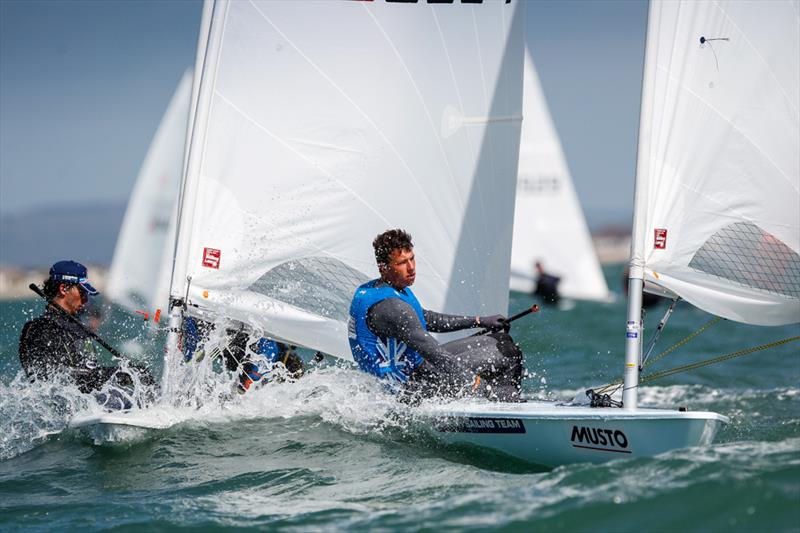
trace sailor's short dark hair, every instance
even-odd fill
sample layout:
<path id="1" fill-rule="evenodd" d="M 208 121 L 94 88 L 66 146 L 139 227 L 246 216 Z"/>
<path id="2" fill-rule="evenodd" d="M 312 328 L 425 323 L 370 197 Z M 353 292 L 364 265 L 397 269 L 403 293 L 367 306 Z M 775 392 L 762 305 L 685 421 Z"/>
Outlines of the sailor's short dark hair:
<path id="1" fill-rule="evenodd" d="M 56 297 L 59 293 L 59 287 L 63 284 L 68 287 L 72 284 L 57 280 L 50 278 L 44 280 L 42 289 L 45 296 L 50 300 Z"/>
<path id="2" fill-rule="evenodd" d="M 373 245 L 376 261 L 379 265 L 388 265 L 390 260 L 391 253 L 396 250 L 408 250 L 413 249 L 412 236 L 402 229 L 392 229 L 384 231 L 373 239 Z"/>

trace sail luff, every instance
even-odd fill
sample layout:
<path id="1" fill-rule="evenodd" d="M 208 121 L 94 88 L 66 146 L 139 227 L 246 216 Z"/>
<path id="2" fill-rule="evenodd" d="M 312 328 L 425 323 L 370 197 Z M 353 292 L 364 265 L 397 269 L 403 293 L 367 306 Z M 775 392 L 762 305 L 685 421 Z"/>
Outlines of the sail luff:
<path id="1" fill-rule="evenodd" d="M 177 232 L 187 172 L 192 133 L 193 133 L 202 76 L 199 74 L 193 77 L 192 83 L 188 122 L 185 134 L 185 141 L 183 153 L 183 160 L 180 189 L 174 212 L 171 214 L 169 261 L 164 263 L 163 268 L 167 269 L 164 275 L 165 291 L 169 298 L 177 251 Z M 206 0 L 203 4 L 197 42 L 197 50 L 193 72 L 200 73 L 202 70 L 209 37 L 211 19 L 214 5 L 213 1 Z"/>
<path id="2" fill-rule="evenodd" d="M 650 151 L 652 135 L 652 125 L 654 109 L 653 85 L 655 78 L 656 63 L 657 23 L 659 17 L 657 12 L 662 6 L 661 2 L 654 1 L 649 4 L 645 44 L 639 125 L 638 132 L 637 153 L 634 186 L 634 202 L 629 269 L 629 279 L 643 279 L 645 260 L 645 229 L 648 225 L 648 212 L 649 182 L 646 178 L 650 171 Z"/>
<path id="3" fill-rule="evenodd" d="M 198 126 L 208 120 L 213 92 L 213 72 L 216 67 L 217 54 L 222 37 L 222 28 L 227 7 L 227 0 L 206 0 L 203 9 L 203 17 L 198 46 L 198 60 L 195 69 L 195 77 L 193 89 L 193 97 L 196 101 L 190 112 L 190 129 L 187 133 L 187 140 L 182 187 L 179 199 L 175 240 L 175 256 L 170 285 L 170 297 L 176 299 L 184 297 L 188 283 L 186 277 L 190 240 L 181 238 L 181 232 L 190 227 L 196 203 L 198 177 L 202 164 L 202 147 L 204 143 L 204 128 Z"/>

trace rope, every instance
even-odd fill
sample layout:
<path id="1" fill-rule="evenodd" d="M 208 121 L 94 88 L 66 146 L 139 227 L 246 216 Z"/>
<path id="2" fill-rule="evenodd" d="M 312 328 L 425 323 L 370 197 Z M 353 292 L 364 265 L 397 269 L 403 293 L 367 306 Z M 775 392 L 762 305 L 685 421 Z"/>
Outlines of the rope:
<path id="1" fill-rule="evenodd" d="M 699 368 L 723 361 L 750 354 L 799 340 L 800 336 L 796 336 L 765 344 L 709 359 L 684 365 L 670 369 L 642 376 L 639 381 L 642 383 L 651 381 L 682 372 Z"/>
<path id="2" fill-rule="evenodd" d="M 604 386 L 594 389 L 596 393 L 601 394 L 606 393 L 612 396 L 623 384 L 623 380 L 617 380 Z"/>
<path id="3" fill-rule="evenodd" d="M 654 363 L 688 342 L 699 335 L 723 319 L 720 317 L 715 317 L 686 337 L 647 362 L 643 363 L 643 367 L 648 366 Z"/>
<path id="4" fill-rule="evenodd" d="M 721 317 L 714 317 L 697 330 L 653 358 L 648 363 L 647 359 L 643 362 L 642 367 L 648 366 L 653 363 L 661 359 L 678 348 L 684 345 L 721 320 Z M 618 390 L 623 384 L 623 380 L 617 380 L 595 390 L 595 392 L 599 394 L 607 393 L 612 394 Z"/>
<path id="5" fill-rule="evenodd" d="M 747 355 L 800 340 L 800 335 L 757 346 L 722 355 L 709 359 L 704 360 L 657 372 L 640 377 L 639 384 L 644 383 L 683 372 L 707 366 L 724 361 Z M 594 390 L 599 394 L 606 393 L 611 390 L 613 391 L 608 394 L 612 394 L 623 385 L 623 380 L 618 380 Z"/>

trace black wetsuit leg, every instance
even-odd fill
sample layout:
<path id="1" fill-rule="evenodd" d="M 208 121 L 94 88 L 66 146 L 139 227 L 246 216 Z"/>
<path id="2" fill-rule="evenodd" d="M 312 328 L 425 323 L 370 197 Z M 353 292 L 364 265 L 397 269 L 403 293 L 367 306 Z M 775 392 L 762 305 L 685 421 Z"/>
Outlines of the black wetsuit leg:
<path id="1" fill-rule="evenodd" d="M 412 402 L 424 397 L 456 397 L 477 384 L 476 391 L 492 400 L 505 402 L 520 401 L 520 394 L 523 371 L 523 355 L 520 349 L 509 334 L 501 332 L 491 334 L 464 338 L 442 345 L 452 356 L 453 366 L 459 369 L 457 373 L 449 373 L 426 362 L 416 369 L 404 388 L 404 400 Z M 469 376 L 469 382 L 465 381 L 465 376 Z M 475 380 L 475 376 L 480 376 L 480 380 Z"/>
<path id="2" fill-rule="evenodd" d="M 503 401 L 519 401 L 521 384 L 524 368 L 523 363 L 524 357 L 519 347 L 508 333 L 502 332 L 497 332 L 492 334 L 469 337 L 447 343 L 442 346 L 455 355 L 458 361 L 476 375 L 480 376 L 480 389 L 488 398 Z"/>

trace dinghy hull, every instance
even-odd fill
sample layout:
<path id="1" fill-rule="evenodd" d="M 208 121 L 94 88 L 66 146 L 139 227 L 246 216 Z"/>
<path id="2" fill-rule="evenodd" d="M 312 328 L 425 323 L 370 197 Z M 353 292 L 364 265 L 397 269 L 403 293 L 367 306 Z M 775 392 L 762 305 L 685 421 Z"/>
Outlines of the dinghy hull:
<path id="1" fill-rule="evenodd" d="M 485 404 L 465 403 L 423 407 L 433 433 L 440 441 L 450 444 L 468 444 L 496 450 L 528 462 L 549 467 L 581 462 L 603 462 L 615 459 L 654 456 L 671 450 L 711 444 L 720 426 L 728 421 L 727 417 L 714 413 L 641 408 L 634 410 L 572 406 L 550 402 L 530 402 L 519 404 Z"/>

